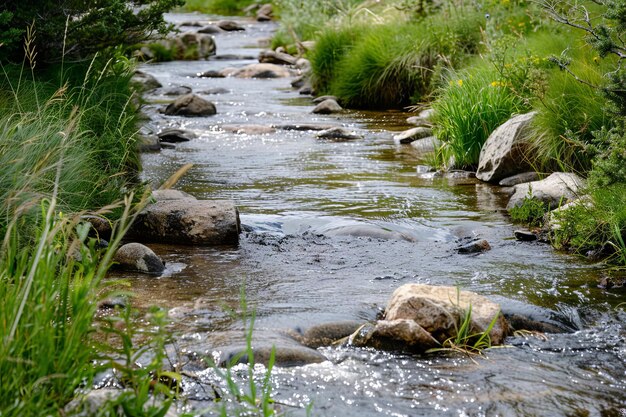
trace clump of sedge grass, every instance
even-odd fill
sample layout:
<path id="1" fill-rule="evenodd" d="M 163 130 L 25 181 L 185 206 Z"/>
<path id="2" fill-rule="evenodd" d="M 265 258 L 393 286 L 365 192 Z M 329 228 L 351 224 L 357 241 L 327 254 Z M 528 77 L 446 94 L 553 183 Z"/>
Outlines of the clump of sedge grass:
<path id="1" fill-rule="evenodd" d="M 492 132 L 514 114 L 528 110 L 522 99 L 511 91 L 507 83 L 499 79 L 497 72 L 487 67 L 479 67 L 473 71 L 450 72 L 447 77 L 447 85 L 442 88 L 438 97 L 434 102 L 436 134 L 443 144 L 439 151 L 438 161 L 441 166 L 447 164 L 451 157 L 454 158 L 454 165 L 458 167 L 472 167 L 477 165 L 482 146 Z"/>

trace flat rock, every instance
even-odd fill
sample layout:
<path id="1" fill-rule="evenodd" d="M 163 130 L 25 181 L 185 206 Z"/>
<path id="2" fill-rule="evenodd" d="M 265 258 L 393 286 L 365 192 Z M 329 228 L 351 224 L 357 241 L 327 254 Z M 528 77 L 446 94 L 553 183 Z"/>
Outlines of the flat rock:
<path id="1" fill-rule="evenodd" d="M 157 201 L 177 200 L 186 199 L 196 200 L 196 198 L 190 194 L 179 190 L 171 189 L 165 189 L 161 190 L 153 190 L 151 194 L 153 199 Z"/>
<path id="2" fill-rule="evenodd" d="M 400 144 L 409 144 L 417 140 L 433 136 L 433 132 L 432 129 L 425 127 L 414 127 L 416 128 L 409 129 L 394 136 L 393 138 L 395 143 Z"/>
<path id="3" fill-rule="evenodd" d="M 158 138 L 162 142 L 174 143 L 187 142 L 194 138 L 196 136 L 192 132 L 180 129 L 174 128 L 167 128 L 157 134 Z"/>
<path id="4" fill-rule="evenodd" d="M 230 90 L 229 90 L 225 88 L 211 88 L 213 89 L 203 90 L 198 92 L 198 94 L 209 95 L 217 95 L 230 93 Z"/>
<path id="5" fill-rule="evenodd" d="M 431 126 L 431 122 L 427 119 L 425 119 L 419 116 L 412 116 L 405 119 L 408 124 L 414 125 L 419 127 L 420 126 L 429 127 Z"/>
<path id="6" fill-rule="evenodd" d="M 225 31 L 243 31 L 246 29 L 235 21 L 227 20 L 222 20 L 217 23 L 217 26 L 221 29 Z"/>
<path id="7" fill-rule="evenodd" d="M 340 140 L 351 140 L 362 139 L 363 137 L 362 135 L 358 134 L 354 131 L 349 130 L 341 127 L 335 127 L 319 132 L 316 137 L 321 139 Z"/>
<path id="8" fill-rule="evenodd" d="M 343 109 L 334 99 L 330 98 L 323 101 L 316 106 L 312 111 L 312 113 L 317 114 L 331 114 L 341 112 Z"/>
<path id="9" fill-rule="evenodd" d="M 161 259 L 149 248 L 139 243 L 129 243 L 120 247 L 117 251 L 113 259 L 117 267 L 126 271 L 131 271 L 154 275 L 159 275 L 164 271 L 165 267 Z"/>
<path id="10" fill-rule="evenodd" d="M 173 115 L 193 117 L 215 115 L 216 113 L 216 109 L 214 104 L 194 94 L 187 94 L 178 98 L 172 103 L 167 106 L 164 113 L 167 115 Z"/>
<path id="11" fill-rule="evenodd" d="M 537 113 L 531 112 L 523 115 L 516 116 L 506 122 L 497 128 L 488 138 L 481 149 L 476 177 L 483 181 L 490 182 L 497 182 L 505 178 L 525 171 L 530 167 L 524 155 L 528 147 L 528 133 L 533 119 Z"/>
<path id="12" fill-rule="evenodd" d="M 534 172 L 526 172 L 502 179 L 499 183 L 500 186 L 509 187 L 519 184 L 535 181 L 539 180 L 539 174 L 533 171 Z"/>
<path id="13" fill-rule="evenodd" d="M 333 125 L 317 124 L 287 124 L 283 125 L 277 125 L 273 127 L 281 130 L 292 131 L 323 131 L 332 129 L 338 127 Z"/>
<path id="14" fill-rule="evenodd" d="M 212 61 L 226 61 L 247 60 L 251 60 L 255 59 L 255 57 L 250 55 L 232 54 L 220 54 L 222 55 L 217 55 L 210 57 L 211 62 Z"/>
<path id="15" fill-rule="evenodd" d="M 224 200 L 204 200 L 177 199 L 171 200 L 158 201 L 145 207 L 138 215 L 128 234 L 128 238 L 144 242 L 210 246 L 215 245 L 230 245 L 238 243 L 240 228 L 239 213 L 232 201 Z"/>
<path id="16" fill-rule="evenodd" d="M 573 173 L 568 173 L 556 172 L 543 180 L 520 184 L 514 186 L 514 190 L 506 209 L 522 206 L 524 199 L 530 196 L 542 202 L 548 209 L 552 210 L 558 207 L 576 199 L 582 194 L 582 189 L 585 185 L 585 181 L 580 177 Z"/>
<path id="17" fill-rule="evenodd" d="M 219 72 L 225 76 L 230 76 L 238 78 L 259 78 L 263 79 L 286 78 L 293 75 L 291 71 L 283 66 L 265 63 L 259 63 L 257 64 L 251 64 L 239 69 L 228 68 Z"/>
<path id="18" fill-rule="evenodd" d="M 152 152 L 159 151 L 161 148 L 158 136 L 154 135 L 150 135 L 140 134 L 138 137 L 138 148 L 140 152 Z"/>

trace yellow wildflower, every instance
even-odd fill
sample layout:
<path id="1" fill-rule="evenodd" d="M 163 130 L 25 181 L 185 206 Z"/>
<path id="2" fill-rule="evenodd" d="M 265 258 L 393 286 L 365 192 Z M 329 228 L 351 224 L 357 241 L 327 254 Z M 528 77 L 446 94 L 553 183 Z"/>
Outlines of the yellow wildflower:
<path id="1" fill-rule="evenodd" d="M 598 56 L 597 56 L 593 57 L 593 59 L 594 63 L 599 64 L 600 60 L 600 57 Z"/>
<path id="2" fill-rule="evenodd" d="M 504 87 L 505 85 L 505 83 L 501 81 L 495 80 L 497 81 L 493 81 L 489 84 L 493 87 Z"/>
<path id="3" fill-rule="evenodd" d="M 461 87 L 462 87 L 463 83 L 463 80 L 462 79 L 458 79 L 457 82 L 458 86 Z"/>

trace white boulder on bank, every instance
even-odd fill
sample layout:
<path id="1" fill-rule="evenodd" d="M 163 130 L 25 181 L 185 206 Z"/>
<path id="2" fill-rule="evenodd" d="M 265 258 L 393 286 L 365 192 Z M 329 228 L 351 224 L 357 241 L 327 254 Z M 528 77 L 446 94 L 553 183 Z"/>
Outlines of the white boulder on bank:
<path id="1" fill-rule="evenodd" d="M 582 194 L 582 190 L 586 185 L 585 180 L 573 173 L 555 172 L 548 177 L 542 180 L 519 184 L 513 187 L 513 193 L 506 208 L 509 209 L 521 206 L 527 197 L 531 197 L 542 202 L 548 209 L 552 210 L 578 198 Z"/>

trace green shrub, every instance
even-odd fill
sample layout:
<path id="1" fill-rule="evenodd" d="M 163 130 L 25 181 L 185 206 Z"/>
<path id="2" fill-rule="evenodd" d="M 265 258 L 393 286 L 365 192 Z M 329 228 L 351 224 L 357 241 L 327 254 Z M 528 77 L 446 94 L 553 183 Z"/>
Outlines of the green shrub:
<path id="1" fill-rule="evenodd" d="M 540 201 L 532 197 L 532 192 L 529 188 L 529 195 L 525 197 L 521 205 L 509 209 L 509 214 L 514 222 L 521 223 L 531 226 L 542 226 L 544 217 L 547 211 L 545 205 Z"/>
<path id="2" fill-rule="evenodd" d="M 612 254 L 615 261 L 626 265 L 626 247 L 624 243 L 626 236 L 626 183 L 616 183 L 604 188 L 590 189 L 590 199 L 574 205 L 568 209 L 553 213 L 553 217 L 558 225 L 554 232 L 553 238 L 555 246 L 568 249 L 579 254 L 586 254 L 590 251 L 602 251 L 606 255 Z"/>
<path id="3" fill-rule="evenodd" d="M 499 74 L 494 70 L 487 67 L 477 67 L 472 71 L 450 72 L 447 78 L 447 85 L 440 92 L 439 96 L 434 102 L 436 135 L 443 143 L 438 155 L 439 165 L 446 165 L 452 156 L 454 159 L 454 165 L 458 167 L 472 167 L 477 164 L 482 146 L 490 134 L 513 115 L 528 110 L 522 99 L 511 91 L 510 87 L 504 82 L 498 78 Z"/>

